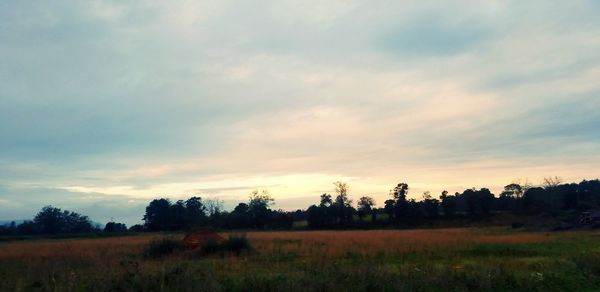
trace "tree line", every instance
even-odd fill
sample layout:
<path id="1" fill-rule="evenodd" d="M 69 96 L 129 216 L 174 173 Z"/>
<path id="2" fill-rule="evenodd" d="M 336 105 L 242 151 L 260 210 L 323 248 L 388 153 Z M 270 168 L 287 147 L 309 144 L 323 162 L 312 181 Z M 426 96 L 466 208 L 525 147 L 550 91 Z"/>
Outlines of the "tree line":
<path id="1" fill-rule="evenodd" d="M 557 177 L 545 179 L 541 186 L 513 183 L 506 185 L 498 197 L 486 188 L 470 188 L 452 195 L 445 191 L 436 196 L 428 192 L 423 193 L 420 200 L 408 198 L 410 187 L 404 182 L 396 184 L 389 194 L 389 199 L 385 200 L 382 207 L 375 207 L 376 201 L 369 195 L 360 196 L 355 205 L 349 195 L 349 185 L 344 182 L 334 182 L 335 194 L 325 193 L 319 196 L 318 202 L 303 210 L 289 211 L 271 209 L 274 200 L 268 191 L 255 191 L 250 194 L 247 202 L 242 202 L 230 211 L 224 210 L 222 201 L 212 199 L 206 200 L 196 196 L 173 202 L 166 198 L 154 199 L 148 205 L 142 218 L 144 223 L 127 228 L 124 223 L 110 222 L 103 227 L 94 225 L 87 216 L 49 206 L 44 207 L 32 220 L 19 224 L 13 223 L 0 227 L 0 234 L 37 234 L 103 232 L 145 231 L 172 231 L 185 230 L 201 226 L 209 226 L 220 229 L 288 229 L 297 228 L 320 229 L 357 228 L 414 227 L 446 220 L 450 221 L 455 219 L 484 220 L 496 214 L 509 212 L 525 216 L 544 214 L 555 216 L 565 211 L 583 211 L 593 209 L 600 209 L 600 180 L 584 180 L 579 183 L 564 183 Z"/>

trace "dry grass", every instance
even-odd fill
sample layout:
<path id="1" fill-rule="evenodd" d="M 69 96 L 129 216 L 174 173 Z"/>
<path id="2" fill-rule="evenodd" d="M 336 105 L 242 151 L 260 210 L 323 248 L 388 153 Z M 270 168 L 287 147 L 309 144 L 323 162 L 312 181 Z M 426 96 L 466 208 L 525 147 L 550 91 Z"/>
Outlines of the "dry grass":
<path id="1" fill-rule="evenodd" d="M 446 229 L 396 230 L 342 231 L 254 232 L 246 233 L 256 251 L 269 251 L 274 249 L 293 252 L 304 255 L 337 256 L 350 252 L 365 255 L 379 252 L 392 253 L 417 251 L 441 247 L 450 248 L 458 248 L 480 243 L 520 243 L 539 242 L 555 238 L 555 234 L 538 232 L 504 233 L 498 233 L 468 228 Z M 5 259 L 76 257 L 82 258 L 95 257 L 112 257 L 118 255 L 136 254 L 140 253 L 144 246 L 154 239 L 161 237 L 155 233 L 135 236 L 96 239 L 48 240 L 41 240 L 22 242 L 10 242 L 0 244 L 0 260 Z"/>
<path id="2" fill-rule="evenodd" d="M 268 250 L 276 248 L 282 248 L 300 253 L 304 255 L 313 255 L 317 253 L 321 256 L 338 256 L 343 254 L 352 253 L 366 255 L 376 253 L 393 253 L 417 251 L 442 247 L 449 248 L 459 248 L 481 243 L 518 243 L 541 242 L 555 237 L 548 233 L 493 233 L 471 228 L 454 228 L 451 229 L 388 230 L 350 231 L 316 231 L 294 232 L 252 232 L 247 234 L 249 238 L 257 250 Z"/>
<path id="3" fill-rule="evenodd" d="M 45 258 L 68 257 L 97 257 L 112 256 L 122 254 L 126 254 L 139 253 L 143 247 L 152 240 L 161 237 L 155 234 L 148 234 L 146 235 L 92 239 L 57 239 L 9 242 L 0 244 L 0 260 L 30 258 Z"/>

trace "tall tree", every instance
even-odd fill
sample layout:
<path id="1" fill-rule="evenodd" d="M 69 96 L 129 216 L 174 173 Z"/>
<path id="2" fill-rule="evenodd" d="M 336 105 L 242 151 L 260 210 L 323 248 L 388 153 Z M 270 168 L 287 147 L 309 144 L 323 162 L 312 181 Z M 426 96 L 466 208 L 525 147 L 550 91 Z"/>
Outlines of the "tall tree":
<path id="1" fill-rule="evenodd" d="M 145 223 L 145 227 L 149 230 L 154 231 L 168 230 L 171 222 L 170 217 L 170 212 L 171 202 L 167 199 L 162 198 L 160 199 L 155 199 L 149 203 L 150 204 L 146 207 L 146 211 L 143 219 Z"/>
<path id="2" fill-rule="evenodd" d="M 200 226 L 206 224 L 207 219 L 206 212 L 206 207 L 203 203 L 202 198 L 194 196 L 185 201 L 185 215 L 186 227 L 191 227 Z"/>
<path id="3" fill-rule="evenodd" d="M 353 209 L 351 205 L 353 201 L 349 199 L 348 192 L 349 187 L 347 183 L 339 181 L 334 182 L 335 188 L 337 195 L 335 199 L 334 204 L 339 222 L 340 225 L 347 225 L 352 221 Z"/>
<path id="4" fill-rule="evenodd" d="M 267 190 L 262 190 L 260 193 L 257 189 L 250 194 L 249 203 L 249 212 L 250 212 L 253 224 L 255 227 L 262 228 L 269 222 L 271 210 L 270 211 L 270 206 L 274 201 L 270 194 Z"/>
<path id="5" fill-rule="evenodd" d="M 399 183 L 393 190 L 391 193 L 394 201 L 394 219 L 398 222 L 403 218 L 408 217 L 410 212 L 410 205 L 406 198 L 408 194 L 409 187 L 407 183 Z"/>

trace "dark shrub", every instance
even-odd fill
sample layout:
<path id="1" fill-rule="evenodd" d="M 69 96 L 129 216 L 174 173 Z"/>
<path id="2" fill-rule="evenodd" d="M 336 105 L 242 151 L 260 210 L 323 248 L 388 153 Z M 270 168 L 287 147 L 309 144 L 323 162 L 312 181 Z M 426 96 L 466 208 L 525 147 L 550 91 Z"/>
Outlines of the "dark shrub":
<path id="1" fill-rule="evenodd" d="M 518 229 L 524 227 L 524 224 L 520 222 L 513 222 L 512 224 L 511 222 L 511 227 L 514 229 Z"/>
<path id="2" fill-rule="evenodd" d="M 201 257 L 213 254 L 219 253 L 223 256 L 228 253 L 234 253 L 237 257 L 243 252 L 247 252 L 251 250 L 251 246 L 249 241 L 245 235 L 232 235 L 227 239 L 222 241 L 218 241 L 210 239 L 203 242 L 200 248 L 189 254 L 193 257 Z"/>
<path id="3" fill-rule="evenodd" d="M 243 251 L 249 251 L 251 250 L 251 246 L 249 241 L 245 235 L 230 235 L 229 237 L 223 244 L 225 250 L 235 253 L 236 255 L 240 255 Z"/>
<path id="4" fill-rule="evenodd" d="M 218 252 L 222 247 L 216 240 L 210 239 L 208 240 L 206 240 L 201 246 L 200 252 L 203 254 L 212 254 Z"/>
<path id="5" fill-rule="evenodd" d="M 161 239 L 152 241 L 146 248 L 143 255 L 147 258 L 158 258 L 172 253 L 178 250 L 182 250 L 182 243 L 178 240 L 171 238 L 166 237 Z"/>

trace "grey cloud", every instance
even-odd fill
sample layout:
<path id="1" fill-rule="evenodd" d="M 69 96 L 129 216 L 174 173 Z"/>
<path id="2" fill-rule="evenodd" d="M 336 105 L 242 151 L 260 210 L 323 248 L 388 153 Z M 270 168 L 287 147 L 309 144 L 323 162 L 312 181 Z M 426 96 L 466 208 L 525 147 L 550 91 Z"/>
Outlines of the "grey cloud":
<path id="1" fill-rule="evenodd" d="M 57 186 L 122 186 L 145 190 L 161 184 L 194 182 L 215 175 L 243 176 L 319 172 L 347 175 L 373 173 L 404 165 L 460 165 L 481 159 L 501 159 L 539 165 L 542 155 L 581 161 L 598 142 L 597 88 L 590 82 L 597 67 L 598 5 L 591 0 L 568 3 L 523 2 L 489 3 L 395 2 L 294 5 L 287 3 L 190 3 L 202 7 L 176 7 L 181 4 L 59 1 L 50 3 L 5 2 L 0 4 L 0 108 L 0 185 L 34 184 L 39 189 L 0 189 L 0 198 L 14 202 L 23 193 L 23 203 L 54 203 L 83 208 L 104 221 L 111 208 L 93 213 L 112 201 L 100 197 L 86 203 L 78 199 L 87 196 L 52 189 Z M 453 108 L 452 102 L 443 103 L 458 114 L 448 115 L 434 103 L 454 98 L 465 108 Z M 198 190 L 209 193 L 239 192 L 241 188 L 225 186 Z M 139 212 L 139 204 L 122 209 L 115 205 L 115 217 Z M 167 165 L 166 170 L 148 174 L 143 169 Z M 34 209 L 21 208 L 9 217 L 32 213 Z M 131 198 L 124 194 L 114 202 L 125 202 Z M 473 99 L 481 95 L 487 97 L 482 104 Z M 299 202 L 282 202 L 282 206 L 297 206 Z"/>

